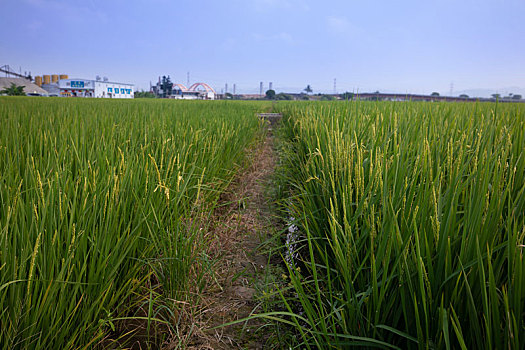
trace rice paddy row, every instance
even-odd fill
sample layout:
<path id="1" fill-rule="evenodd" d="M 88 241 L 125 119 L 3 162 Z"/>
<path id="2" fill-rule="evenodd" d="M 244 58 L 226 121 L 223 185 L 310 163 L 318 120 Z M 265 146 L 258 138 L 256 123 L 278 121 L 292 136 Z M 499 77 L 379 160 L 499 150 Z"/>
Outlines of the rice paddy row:
<path id="1" fill-rule="evenodd" d="M 296 328 L 297 347 L 320 348 L 366 347 L 399 348 L 524 349 L 525 343 L 525 109 L 523 104 L 359 102 L 279 104 L 278 109 L 283 113 L 284 165 L 281 170 L 282 182 L 288 186 L 283 207 L 285 214 L 293 217 L 298 228 L 298 257 L 291 262 L 288 270 L 292 291 L 282 290 L 285 311 L 273 315 Z"/>
<path id="2" fill-rule="evenodd" d="M 150 324 L 160 324 L 175 328 L 180 320 L 177 310 L 207 283 L 202 279 L 212 263 L 207 259 L 202 217 L 206 217 L 242 162 L 245 148 L 254 144 L 261 126 L 255 115 L 261 104 L 216 102 L 127 101 L 2 98 L 0 102 L 0 279 L 0 348 L 19 349 L 63 349 L 117 346 L 117 338 L 122 337 L 122 322 L 144 320 L 150 333 Z M 170 332 L 165 332 L 155 346 L 165 341 Z"/>

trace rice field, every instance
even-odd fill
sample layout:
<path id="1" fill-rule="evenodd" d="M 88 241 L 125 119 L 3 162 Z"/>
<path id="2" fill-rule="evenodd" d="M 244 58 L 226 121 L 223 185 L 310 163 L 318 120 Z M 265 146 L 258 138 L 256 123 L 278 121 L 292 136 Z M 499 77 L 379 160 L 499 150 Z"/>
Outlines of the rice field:
<path id="1" fill-rule="evenodd" d="M 0 280 L 0 349 L 52 349 L 117 348 L 117 338 L 126 336 L 126 322 L 145 321 L 148 337 L 153 326 L 164 325 L 173 330 L 180 320 L 177 310 L 204 286 L 203 276 L 211 264 L 206 254 L 207 237 L 203 236 L 203 222 L 242 163 L 245 149 L 253 145 L 261 129 L 255 114 L 261 104 L 219 102 L 127 101 L 83 99 L 0 98 Z M 170 334 L 165 328 L 160 343 Z"/>
<path id="2" fill-rule="evenodd" d="M 284 220 L 290 227 L 282 253 L 286 272 L 282 287 L 269 298 L 278 298 L 266 314 L 250 315 L 278 322 L 266 325 L 272 347 L 316 348 L 469 349 L 525 349 L 525 104 L 378 102 L 277 102 L 272 111 L 284 114 L 278 132 L 280 163 L 274 184 Z M 141 337 L 140 343 L 152 348 L 185 346 L 176 333 L 189 326 L 183 308 L 197 304 L 200 294 L 208 285 L 215 263 L 206 251 L 211 241 L 207 227 L 222 194 L 245 163 L 245 150 L 257 146 L 263 127 L 254 114 L 270 106 L 256 102 L 226 101 L 112 100 L 33 98 L 0 98 L 0 349 L 60 349 L 125 348 L 129 337 Z"/>
<path id="3" fill-rule="evenodd" d="M 362 102 L 347 102 L 278 104 L 277 109 L 283 113 L 282 140 L 283 165 L 280 171 L 281 183 L 287 184 L 282 203 L 284 216 L 292 218 L 298 229 L 296 241 L 297 255 L 288 265 L 289 287 L 281 289 L 284 311 L 273 313 L 271 317 L 292 326 L 297 334 L 296 348 L 333 348 L 362 347 L 409 349 L 524 349 L 525 342 L 525 109 L 523 104 L 467 103 Z"/>

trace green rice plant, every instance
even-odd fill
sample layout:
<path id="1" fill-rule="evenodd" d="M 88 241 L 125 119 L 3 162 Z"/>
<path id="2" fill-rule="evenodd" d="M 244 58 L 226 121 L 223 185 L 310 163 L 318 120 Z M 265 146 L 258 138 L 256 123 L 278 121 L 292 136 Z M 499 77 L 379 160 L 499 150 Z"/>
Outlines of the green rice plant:
<path id="1" fill-rule="evenodd" d="M 299 257 L 288 265 L 293 293 L 283 293 L 287 323 L 294 325 L 299 336 L 298 346 L 312 348 L 372 347 L 391 348 L 467 348 L 488 349 L 498 348 L 525 349 L 525 126 L 525 108 L 524 104 L 376 102 L 352 102 L 284 104 L 277 105 L 284 116 L 281 137 L 287 150 L 281 175 L 289 187 L 288 197 L 283 203 L 285 211 L 295 218 L 301 234 Z"/>
<path id="2" fill-rule="evenodd" d="M 90 100 L 78 99 L 0 98 L 0 270 L 0 347 L 7 349 L 73 349 L 111 346 L 111 341 L 120 337 L 118 323 L 142 318 L 148 321 L 148 335 L 152 322 L 176 326 L 178 305 L 204 286 L 203 276 L 206 244 L 204 217 L 208 215 L 241 164 L 245 148 L 254 142 L 261 127 L 254 113 L 262 106 L 255 103 Z M 163 299 L 166 317 L 162 317 L 151 305 Z M 147 313 L 141 313 L 138 303 L 144 303 Z M 148 289 L 145 297 L 139 295 Z"/>

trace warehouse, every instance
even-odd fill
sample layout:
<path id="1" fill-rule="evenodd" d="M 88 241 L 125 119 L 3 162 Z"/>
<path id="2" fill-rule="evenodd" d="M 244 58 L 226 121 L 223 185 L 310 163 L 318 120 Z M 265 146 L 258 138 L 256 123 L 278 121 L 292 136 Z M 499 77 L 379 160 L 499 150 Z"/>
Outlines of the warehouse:
<path id="1" fill-rule="evenodd" d="M 134 84 L 119 83 L 99 80 L 71 79 L 62 79 L 58 81 L 58 87 L 60 91 L 60 96 L 69 97 L 85 97 L 108 98 L 134 98 Z"/>
<path id="2" fill-rule="evenodd" d="M 0 91 L 10 87 L 12 83 L 16 86 L 23 86 L 24 93 L 30 96 L 46 96 L 48 95 L 47 91 L 43 89 L 37 85 L 31 82 L 30 80 L 22 78 L 18 78 L 0 77 Z"/>

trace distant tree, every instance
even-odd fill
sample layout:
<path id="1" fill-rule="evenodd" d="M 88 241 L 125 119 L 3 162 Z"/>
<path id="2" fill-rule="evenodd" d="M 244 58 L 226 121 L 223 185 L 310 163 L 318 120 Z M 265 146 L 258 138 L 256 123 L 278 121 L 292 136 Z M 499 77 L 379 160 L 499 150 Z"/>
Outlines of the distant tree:
<path id="1" fill-rule="evenodd" d="M 276 98 L 279 100 L 292 100 L 292 96 L 288 95 L 289 94 L 280 93 L 276 95 Z"/>
<path id="2" fill-rule="evenodd" d="M 497 93 L 490 95 L 493 97 L 491 98 L 497 99 L 501 98 L 501 95 Z"/>
<path id="3" fill-rule="evenodd" d="M 302 91 L 305 91 L 307 94 L 312 93 L 313 90 L 312 89 L 310 85 L 308 84 L 304 90 Z"/>
<path id="4" fill-rule="evenodd" d="M 0 90 L 0 94 L 5 94 L 9 96 L 24 96 L 26 95 L 23 90 L 25 86 L 17 86 L 16 84 L 12 83 L 11 83 L 10 87 L 7 88 L 1 91 Z"/>
<path id="5" fill-rule="evenodd" d="M 305 94 L 301 94 L 300 98 L 302 99 L 300 100 L 310 100 L 310 97 L 309 96 Z"/>
<path id="6" fill-rule="evenodd" d="M 161 85 L 162 93 L 162 97 L 166 98 L 172 94 L 173 84 L 171 81 L 169 74 L 167 77 L 165 76 L 162 77 Z"/>
<path id="7" fill-rule="evenodd" d="M 154 93 L 147 91 L 141 90 L 143 91 L 137 91 L 134 93 L 134 97 L 137 98 L 154 98 L 156 97 Z"/>
<path id="8" fill-rule="evenodd" d="M 335 97 L 330 95 L 322 95 L 321 98 L 322 101 L 330 101 L 335 100 Z"/>
<path id="9" fill-rule="evenodd" d="M 344 100 L 352 100 L 354 95 L 355 94 L 348 92 L 344 92 L 346 93 L 341 94 L 341 98 Z"/>
<path id="10" fill-rule="evenodd" d="M 233 94 L 227 92 L 226 94 L 225 92 L 225 99 L 233 99 Z"/>
<path id="11" fill-rule="evenodd" d="M 441 95 L 437 92 L 432 92 L 430 96 L 434 97 L 438 97 Z"/>
<path id="12" fill-rule="evenodd" d="M 513 100 L 521 100 L 522 96 L 520 95 L 518 95 L 511 93 L 510 92 L 508 96 L 503 97 L 504 99 Z"/>
<path id="13" fill-rule="evenodd" d="M 266 98 L 271 100 L 275 99 L 276 94 L 275 90 L 271 89 L 266 91 Z"/>
<path id="14" fill-rule="evenodd" d="M 469 98 L 469 96 L 465 94 L 461 94 L 460 93 L 459 98 L 465 98 L 465 99 Z"/>

